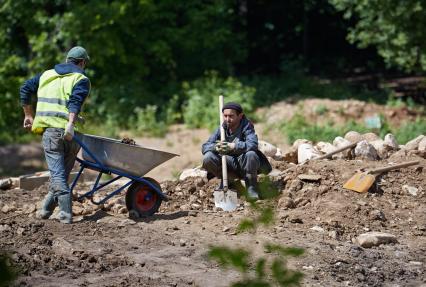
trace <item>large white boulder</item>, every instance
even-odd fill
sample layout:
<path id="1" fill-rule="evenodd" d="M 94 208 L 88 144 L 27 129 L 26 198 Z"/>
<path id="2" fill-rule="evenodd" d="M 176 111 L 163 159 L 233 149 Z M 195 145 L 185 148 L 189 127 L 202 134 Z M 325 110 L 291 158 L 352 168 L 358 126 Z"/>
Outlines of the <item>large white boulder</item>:
<path id="1" fill-rule="evenodd" d="M 384 140 L 379 139 L 371 142 L 370 143 L 376 150 L 379 156 L 379 157 L 383 159 L 388 157 L 391 150 L 393 150 L 393 148 L 387 145 Z"/>
<path id="2" fill-rule="evenodd" d="M 338 148 L 342 148 L 342 147 L 350 145 L 352 142 L 339 136 L 333 140 L 333 145 L 337 147 Z M 333 155 L 333 158 L 352 158 L 352 149 L 347 149 L 335 155 Z"/>
<path id="3" fill-rule="evenodd" d="M 291 146 L 297 150 L 301 144 L 311 144 L 311 145 L 313 144 L 312 141 L 310 141 L 306 139 L 296 139 L 298 140 L 294 141 L 293 145 Z"/>
<path id="4" fill-rule="evenodd" d="M 313 145 L 308 143 L 304 143 L 304 144 L 299 145 L 298 150 L 298 163 L 305 162 L 306 160 L 310 160 L 317 157 L 321 156 L 320 152 L 319 151 L 315 149 Z"/>
<path id="5" fill-rule="evenodd" d="M 419 147 L 419 143 L 426 137 L 423 135 L 419 135 L 419 136 L 406 143 L 404 148 L 408 150 L 417 150 Z"/>
<path id="6" fill-rule="evenodd" d="M 259 140 L 258 143 L 258 149 L 265 155 L 270 157 L 274 157 L 276 155 L 277 151 L 277 147 L 265 141 L 261 140 Z"/>
<path id="7" fill-rule="evenodd" d="M 189 177 L 194 177 L 205 178 L 207 182 L 207 171 L 199 168 L 197 167 L 198 168 L 189 169 L 185 169 L 181 174 L 179 177 L 179 180 L 182 181 Z"/>
<path id="8" fill-rule="evenodd" d="M 419 142 L 418 146 L 418 150 L 424 152 L 426 152 L 426 136 Z"/>
<path id="9" fill-rule="evenodd" d="M 356 142 L 357 142 L 362 140 L 362 135 L 359 133 L 355 131 L 350 131 L 345 134 L 344 139 L 345 139 L 353 143 Z"/>
<path id="10" fill-rule="evenodd" d="M 370 143 L 370 142 L 375 141 L 380 139 L 380 137 L 374 133 L 370 132 L 368 133 L 366 133 L 362 135 L 362 139 L 365 140 Z"/>
<path id="11" fill-rule="evenodd" d="M 323 142 L 321 141 L 317 143 L 315 147 L 317 147 L 315 148 L 325 154 L 328 153 L 332 152 L 337 149 L 335 146 L 330 143 L 326 142 Z"/>
<path id="12" fill-rule="evenodd" d="M 355 155 L 356 157 L 360 157 L 369 160 L 375 160 L 379 159 L 379 158 L 378 154 L 375 148 L 369 143 L 365 140 L 359 142 L 355 148 Z"/>

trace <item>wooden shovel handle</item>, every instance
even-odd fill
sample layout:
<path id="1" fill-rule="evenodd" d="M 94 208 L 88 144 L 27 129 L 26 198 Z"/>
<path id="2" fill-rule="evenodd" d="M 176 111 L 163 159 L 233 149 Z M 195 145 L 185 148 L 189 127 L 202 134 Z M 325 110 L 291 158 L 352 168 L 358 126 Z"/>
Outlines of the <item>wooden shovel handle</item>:
<path id="1" fill-rule="evenodd" d="M 374 174 L 375 174 L 384 172 L 400 168 L 407 167 L 413 165 L 419 164 L 419 161 L 409 161 L 411 162 L 407 162 L 399 164 L 386 167 L 379 168 L 371 170 L 367 173 Z"/>
<path id="2" fill-rule="evenodd" d="M 220 124 L 220 135 L 222 143 L 224 140 L 225 142 L 225 131 L 223 127 L 224 118 L 223 116 L 222 109 L 224 104 L 223 95 L 220 95 L 219 98 L 219 104 Z M 222 180 L 223 188 L 226 192 L 228 188 L 228 178 L 227 167 L 226 156 L 224 155 L 223 154 L 221 159 L 222 161 Z"/>
<path id="3" fill-rule="evenodd" d="M 358 141 L 353 143 L 352 143 L 337 149 L 333 151 L 319 157 L 313 159 L 316 159 L 314 160 L 324 159 L 329 157 L 333 155 L 348 149 L 351 148 L 355 147 L 358 143 Z"/>

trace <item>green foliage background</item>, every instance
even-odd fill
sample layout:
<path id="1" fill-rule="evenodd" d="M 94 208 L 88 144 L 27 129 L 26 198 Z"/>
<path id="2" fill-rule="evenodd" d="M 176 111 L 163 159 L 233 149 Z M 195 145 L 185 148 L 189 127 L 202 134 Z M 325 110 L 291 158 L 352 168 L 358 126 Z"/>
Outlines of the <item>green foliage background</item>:
<path id="1" fill-rule="evenodd" d="M 312 74 L 336 73 L 340 76 L 363 63 L 365 68 L 375 72 L 383 68 L 382 59 L 389 65 L 408 71 L 422 72 L 426 69 L 425 42 L 425 3 L 421 1 L 370 0 L 362 1 L 332 0 L 249 1 L 229 0 L 203 1 L 101 0 L 77 1 L 65 0 L 2 0 L 0 8 L 0 143 L 25 140 L 25 133 L 21 127 L 23 115 L 19 103 L 19 88 L 25 80 L 63 61 L 67 50 L 75 45 L 85 46 L 92 59 L 87 71 L 92 83 L 92 92 L 87 102 L 86 117 L 92 131 L 101 126 L 103 135 L 114 135 L 122 128 L 132 130 L 140 134 L 162 135 L 170 123 L 185 122 L 192 127 L 216 125 L 215 97 L 222 91 L 226 99 L 242 101 L 248 113 L 256 106 L 270 104 L 284 98 L 310 96 L 338 98 L 351 97 L 371 98 L 382 103 L 384 98 L 381 94 L 366 94 L 362 92 L 349 92 L 339 85 L 321 85 L 306 76 L 308 72 Z"/>

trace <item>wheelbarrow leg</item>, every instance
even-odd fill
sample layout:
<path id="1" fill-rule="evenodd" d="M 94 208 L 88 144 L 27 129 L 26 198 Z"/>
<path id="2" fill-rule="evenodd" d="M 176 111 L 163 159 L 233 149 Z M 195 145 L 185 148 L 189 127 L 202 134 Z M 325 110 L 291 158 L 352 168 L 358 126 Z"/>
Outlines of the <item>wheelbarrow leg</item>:
<path id="1" fill-rule="evenodd" d="M 71 197 L 72 195 L 73 190 L 77 183 L 77 182 L 81 175 L 85 167 L 84 165 L 81 165 L 81 167 L 75 179 L 74 179 L 70 189 Z"/>

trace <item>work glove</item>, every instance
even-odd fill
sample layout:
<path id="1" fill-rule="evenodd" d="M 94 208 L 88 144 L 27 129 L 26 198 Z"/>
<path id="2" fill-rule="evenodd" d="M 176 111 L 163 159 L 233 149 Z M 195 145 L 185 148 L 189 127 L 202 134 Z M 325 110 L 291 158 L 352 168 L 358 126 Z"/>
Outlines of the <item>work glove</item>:
<path id="1" fill-rule="evenodd" d="M 234 151 L 235 149 L 235 143 L 231 142 L 222 142 L 220 141 L 216 143 L 215 148 L 215 149 L 219 154 L 224 155 L 228 154 Z"/>
<path id="2" fill-rule="evenodd" d="M 73 139 L 74 133 L 74 124 L 72 122 L 68 122 L 65 128 L 64 137 L 65 140 L 70 141 Z"/>

